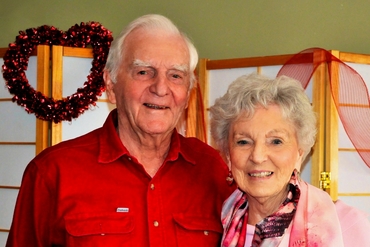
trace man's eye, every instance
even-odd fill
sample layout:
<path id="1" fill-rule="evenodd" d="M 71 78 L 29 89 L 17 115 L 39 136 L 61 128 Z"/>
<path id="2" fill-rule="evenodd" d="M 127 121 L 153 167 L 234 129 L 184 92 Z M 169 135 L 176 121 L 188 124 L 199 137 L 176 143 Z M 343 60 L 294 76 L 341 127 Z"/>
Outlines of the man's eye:
<path id="1" fill-rule="evenodd" d="M 168 79 L 172 81 L 177 84 L 181 84 L 185 82 L 186 82 L 186 73 L 181 71 L 175 70 L 170 71 L 172 70 L 170 70 L 167 75 Z"/>
<path id="2" fill-rule="evenodd" d="M 141 75 L 146 75 L 149 73 L 147 71 L 141 70 L 143 71 L 139 71 L 138 74 Z"/>
<path id="3" fill-rule="evenodd" d="M 134 79 L 137 80 L 142 80 L 140 81 L 148 80 L 154 77 L 155 75 L 155 71 L 153 69 L 147 68 L 135 68 L 132 74 Z"/>
<path id="4" fill-rule="evenodd" d="M 249 141 L 245 140 L 238 140 L 237 143 L 239 145 L 245 145 L 249 144 Z"/>

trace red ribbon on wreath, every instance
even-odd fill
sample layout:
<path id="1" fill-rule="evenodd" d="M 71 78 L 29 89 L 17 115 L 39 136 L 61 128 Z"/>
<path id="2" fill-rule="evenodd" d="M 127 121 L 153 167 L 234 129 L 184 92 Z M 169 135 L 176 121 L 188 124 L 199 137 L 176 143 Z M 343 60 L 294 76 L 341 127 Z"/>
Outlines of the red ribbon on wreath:
<path id="1" fill-rule="evenodd" d="M 15 42 L 10 44 L 4 56 L 3 75 L 9 92 L 14 95 L 12 101 L 23 107 L 29 113 L 34 113 L 37 118 L 47 121 L 52 121 L 56 123 L 63 121 L 70 121 L 74 118 L 76 118 L 92 105 L 95 106 L 99 96 L 101 96 L 105 89 L 103 78 L 103 72 L 111 43 L 113 39 L 112 32 L 107 29 L 98 22 L 93 22 L 83 23 L 72 26 L 68 31 L 64 32 L 52 26 L 43 25 L 37 28 L 30 28 L 24 31 L 20 31 Z M 48 97 L 36 90 L 30 85 L 25 73 L 27 69 L 30 54 L 36 49 L 37 45 L 55 45 L 84 48 L 90 46 L 93 48 L 93 57 L 92 66 L 86 82 L 73 94 L 65 98 L 57 100 Z"/>

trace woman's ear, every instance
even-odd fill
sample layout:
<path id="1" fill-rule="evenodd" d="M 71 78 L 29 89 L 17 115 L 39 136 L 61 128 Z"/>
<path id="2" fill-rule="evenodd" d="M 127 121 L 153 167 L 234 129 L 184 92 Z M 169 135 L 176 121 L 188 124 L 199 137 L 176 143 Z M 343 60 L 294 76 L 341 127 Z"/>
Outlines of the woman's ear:
<path id="1" fill-rule="evenodd" d="M 303 161 L 304 151 L 301 149 L 298 150 L 298 155 L 297 160 L 295 166 L 295 170 L 296 168 L 299 173 L 301 170 L 302 163 Z"/>
<path id="2" fill-rule="evenodd" d="M 229 169 L 229 173 L 227 178 L 226 179 L 230 184 L 234 181 L 233 176 L 231 170 L 231 164 L 230 155 L 228 154 L 224 154 L 222 158 L 223 158 Z"/>
<path id="3" fill-rule="evenodd" d="M 113 82 L 110 74 L 111 73 L 106 70 L 104 70 L 103 77 L 105 83 L 106 91 L 108 99 L 112 104 L 116 104 L 116 99 L 114 91 L 114 88 L 115 82 Z"/>
<path id="4" fill-rule="evenodd" d="M 223 155 L 225 156 L 223 157 L 225 161 L 225 162 L 230 170 L 231 168 L 231 161 L 229 153 Z"/>

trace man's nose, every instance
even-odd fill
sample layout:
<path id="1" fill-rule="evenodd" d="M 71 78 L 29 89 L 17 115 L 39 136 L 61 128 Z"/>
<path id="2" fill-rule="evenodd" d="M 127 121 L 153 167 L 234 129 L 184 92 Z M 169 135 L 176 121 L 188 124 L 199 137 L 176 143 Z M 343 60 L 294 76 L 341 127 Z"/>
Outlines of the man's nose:
<path id="1" fill-rule="evenodd" d="M 167 95 L 170 91 L 169 83 L 170 83 L 168 79 L 166 74 L 158 73 L 156 77 L 154 78 L 153 79 L 152 83 L 150 86 L 150 91 L 158 96 L 162 97 Z"/>

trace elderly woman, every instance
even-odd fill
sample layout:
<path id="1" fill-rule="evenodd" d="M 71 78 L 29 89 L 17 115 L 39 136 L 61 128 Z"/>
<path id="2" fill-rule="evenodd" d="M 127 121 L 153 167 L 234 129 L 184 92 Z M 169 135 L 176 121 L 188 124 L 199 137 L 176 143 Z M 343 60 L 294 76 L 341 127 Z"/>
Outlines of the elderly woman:
<path id="1" fill-rule="evenodd" d="M 240 247 L 251 246 L 343 246 L 340 226 L 335 207 L 329 195 L 325 192 L 301 180 L 299 174 L 301 164 L 311 149 L 315 141 L 316 129 L 316 118 L 309 101 L 300 84 L 295 80 L 284 76 L 271 80 L 262 76 L 253 74 L 240 77 L 230 85 L 226 94 L 222 97 L 216 100 L 215 105 L 211 107 L 211 133 L 218 147 L 229 164 L 233 176 L 238 186 L 237 190 L 225 201 L 222 212 L 222 221 L 224 229 L 224 233 L 221 246 L 226 247 L 236 246 Z"/>

